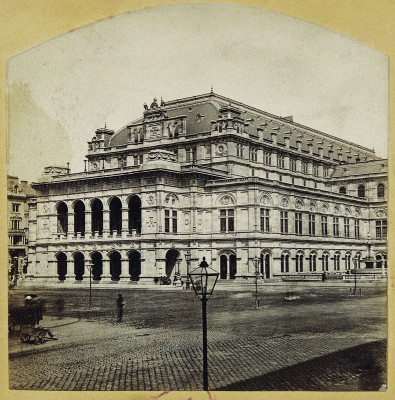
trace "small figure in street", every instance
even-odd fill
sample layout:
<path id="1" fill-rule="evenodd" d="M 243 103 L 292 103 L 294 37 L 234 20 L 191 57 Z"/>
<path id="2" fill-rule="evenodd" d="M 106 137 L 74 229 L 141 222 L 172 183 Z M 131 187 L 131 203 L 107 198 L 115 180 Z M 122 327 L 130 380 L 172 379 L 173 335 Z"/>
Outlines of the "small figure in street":
<path id="1" fill-rule="evenodd" d="M 124 305 L 122 294 L 119 294 L 117 300 L 116 299 L 117 309 L 117 322 L 122 322 L 123 313 L 123 309 Z"/>

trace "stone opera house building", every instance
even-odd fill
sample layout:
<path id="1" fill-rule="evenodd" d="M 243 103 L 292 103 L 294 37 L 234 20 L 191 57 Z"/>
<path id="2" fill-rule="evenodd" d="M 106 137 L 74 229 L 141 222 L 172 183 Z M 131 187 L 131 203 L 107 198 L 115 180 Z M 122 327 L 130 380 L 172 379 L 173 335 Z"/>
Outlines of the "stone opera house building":
<path id="1" fill-rule="evenodd" d="M 292 117 L 279 117 L 211 92 L 206 94 L 166 102 L 154 100 L 149 106 L 145 104 L 143 115 L 116 132 L 105 127 L 97 130 L 88 145 L 84 172 L 73 173 L 67 168 L 47 167 L 38 182 L 32 184 L 38 195 L 29 201 L 28 271 L 31 279 L 52 282 L 76 283 L 89 281 L 90 273 L 94 282 L 100 285 L 122 282 L 142 284 L 160 281 L 160 277 L 174 278 L 179 273 L 184 280 L 189 268 L 195 268 L 204 256 L 211 266 L 220 273 L 220 280 L 242 280 L 255 277 L 255 267 L 263 280 L 320 279 L 324 272 L 329 277 L 343 277 L 355 268 L 380 276 L 386 275 L 387 197 L 388 192 L 387 161 L 375 155 L 373 150 L 321 132 L 294 122 Z"/>

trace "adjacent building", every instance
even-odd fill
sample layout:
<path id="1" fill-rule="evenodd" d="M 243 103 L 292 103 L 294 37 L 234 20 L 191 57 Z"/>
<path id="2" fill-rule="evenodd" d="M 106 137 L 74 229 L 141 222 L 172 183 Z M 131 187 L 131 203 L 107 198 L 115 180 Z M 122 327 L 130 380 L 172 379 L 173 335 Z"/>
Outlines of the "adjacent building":
<path id="1" fill-rule="evenodd" d="M 296 123 L 292 117 L 279 117 L 211 92 L 207 94 L 165 102 L 154 99 L 150 106 L 144 104 L 143 115 L 116 132 L 106 127 L 97 130 L 89 142 L 84 171 L 72 174 L 68 168 L 46 167 L 41 180 L 33 185 L 38 195 L 30 203 L 29 248 L 29 270 L 37 279 L 79 282 L 86 280 L 91 268 L 94 281 L 101 284 L 123 281 L 140 283 L 157 281 L 161 277 L 174 278 L 178 272 L 183 276 L 205 256 L 210 265 L 219 272 L 221 280 L 244 279 L 255 276 L 254 259 L 259 259 L 258 268 L 263 279 L 294 279 L 319 275 L 340 276 L 355 268 L 366 269 L 385 275 L 386 269 L 387 201 L 388 188 L 387 161 L 376 156 L 373 150 Z M 185 257 L 187 251 L 191 256 L 190 266 Z"/>
<path id="2" fill-rule="evenodd" d="M 8 234 L 8 269 L 10 277 L 11 278 L 15 277 L 16 272 L 18 275 L 27 273 L 27 249 L 28 227 L 28 215 L 29 211 L 28 206 L 28 199 L 36 194 L 27 181 L 19 181 L 18 177 L 12 176 L 7 176 L 7 198 Z"/>

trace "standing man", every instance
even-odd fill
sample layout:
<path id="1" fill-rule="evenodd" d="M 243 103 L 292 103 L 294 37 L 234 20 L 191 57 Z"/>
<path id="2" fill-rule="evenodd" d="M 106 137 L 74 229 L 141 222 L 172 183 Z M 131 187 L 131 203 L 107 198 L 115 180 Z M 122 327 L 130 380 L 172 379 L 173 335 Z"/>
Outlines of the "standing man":
<path id="1" fill-rule="evenodd" d="M 119 294 L 117 300 L 116 299 L 117 309 L 117 322 L 122 322 L 123 310 L 123 308 L 124 304 L 122 294 Z"/>

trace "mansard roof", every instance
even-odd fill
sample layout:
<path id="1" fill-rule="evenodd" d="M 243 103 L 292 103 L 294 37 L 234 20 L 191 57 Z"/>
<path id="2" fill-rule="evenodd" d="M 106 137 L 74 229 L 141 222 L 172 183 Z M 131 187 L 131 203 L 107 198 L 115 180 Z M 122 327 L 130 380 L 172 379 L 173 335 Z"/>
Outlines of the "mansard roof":
<path id="1" fill-rule="evenodd" d="M 157 119 L 163 121 L 179 117 L 186 118 L 186 135 L 199 133 L 210 132 L 213 126 L 213 122 L 225 121 L 229 115 L 238 119 L 246 132 L 253 138 L 258 138 L 260 133 L 263 138 L 263 143 L 273 143 L 273 135 L 278 139 L 276 145 L 279 149 L 287 147 L 285 142 L 289 139 L 289 147 L 297 150 L 299 141 L 303 152 L 308 153 L 311 145 L 313 154 L 319 155 L 321 150 L 324 157 L 354 162 L 358 159 L 364 161 L 381 159 L 375 155 L 374 151 L 358 144 L 353 143 L 302 125 L 294 122 L 291 117 L 280 117 L 214 93 L 200 95 L 166 102 L 159 106 L 156 102 L 153 103 L 154 107 L 153 111 L 162 115 Z M 149 117 L 152 110 L 146 106 L 144 116 L 123 127 L 111 137 L 108 146 L 113 147 L 127 145 L 129 138 L 129 128 L 139 124 L 144 124 Z"/>
<path id="2" fill-rule="evenodd" d="M 361 162 L 349 164 L 344 164 L 336 166 L 331 177 L 332 178 L 337 178 L 360 177 L 365 175 L 380 174 L 388 174 L 388 161 L 383 159 L 380 160 L 374 160 L 365 162 Z"/>

